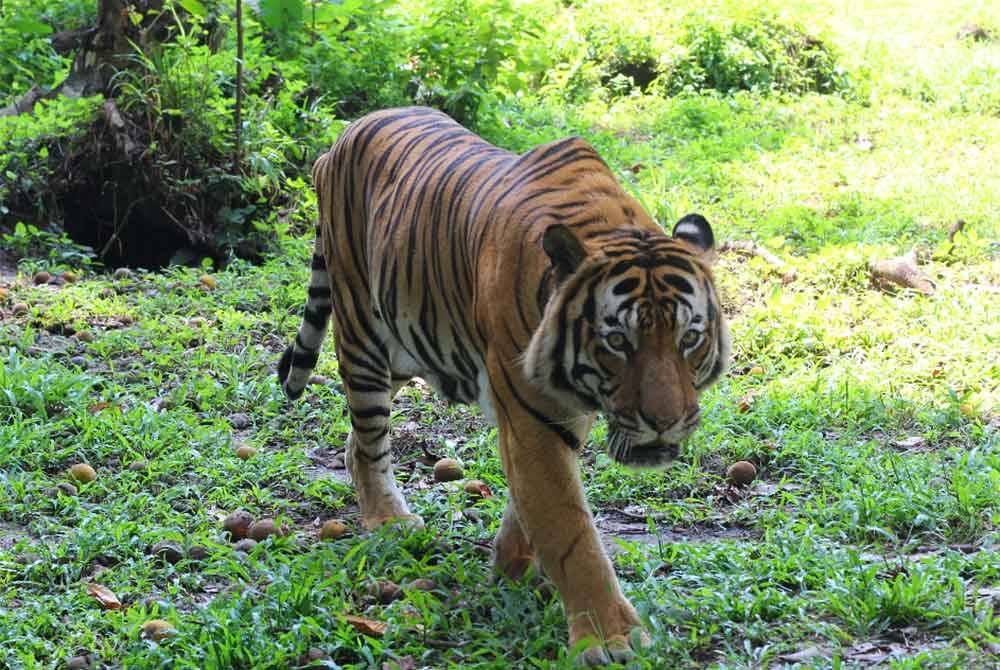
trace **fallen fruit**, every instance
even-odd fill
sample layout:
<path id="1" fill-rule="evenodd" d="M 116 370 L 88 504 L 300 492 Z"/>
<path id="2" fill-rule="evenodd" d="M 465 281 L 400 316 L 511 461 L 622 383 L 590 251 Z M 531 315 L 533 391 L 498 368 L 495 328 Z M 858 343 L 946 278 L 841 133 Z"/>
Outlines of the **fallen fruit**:
<path id="1" fill-rule="evenodd" d="M 237 510 L 227 515 L 223 522 L 224 529 L 229 532 L 232 539 L 239 540 L 247 537 L 249 529 L 253 523 L 253 518 L 249 513 L 244 510 Z"/>
<path id="2" fill-rule="evenodd" d="M 12 308 L 13 314 L 15 316 L 27 314 L 29 310 L 28 304 L 21 302 L 19 303 L 15 303 Z"/>
<path id="3" fill-rule="evenodd" d="M 89 654 L 84 654 L 71 657 L 67 662 L 66 666 L 67 670 L 86 670 L 92 667 L 95 658 Z"/>
<path id="4" fill-rule="evenodd" d="M 75 333 L 75 337 L 79 340 L 85 342 L 93 342 L 94 338 L 93 334 L 88 331 L 79 331 Z"/>
<path id="5" fill-rule="evenodd" d="M 403 586 L 404 590 L 433 591 L 436 587 L 436 583 L 432 580 L 428 578 L 417 578 L 407 583 Z"/>
<path id="6" fill-rule="evenodd" d="M 386 605 L 402 597 L 403 591 L 399 585 L 389 580 L 378 581 L 370 585 L 369 590 L 369 594 L 377 599 L 380 604 Z"/>
<path id="7" fill-rule="evenodd" d="M 233 549 L 238 552 L 249 553 L 258 545 L 257 541 L 249 538 L 245 538 L 233 544 Z"/>
<path id="8" fill-rule="evenodd" d="M 149 552 L 151 555 L 156 556 L 171 564 L 175 564 L 183 558 L 183 552 L 180 546 L 174 542 L 166 541 L 161 541 L 153 545 Z"/>
<path id="9" fill-rule="evenodd" d="M 212 275 L 205 274 L 200 277 L 199 282 L 205 287 L 209 289 L 213 289 L 217 287 L 217 281 Z"/>
<path id="10" fill-rule="evenodd" d="M 243 460 L 247 460 L 256 454 L 257 450 L 254 448 L 246 445 L 242 445 L 237 448 L 235 453 L 237 457 Z"/>
<path id="11" fill-rule="evenodd" d="M 460 480 L 463 476 L 463 472 L 460 464 L 456 460 L 449 458 L 442 458 L 435 463 L 434 468 L 434 476 L 436 481 L 441 482 L 446 482 Z"/>
<path id="12" fill-rule="evenodd" d="M 78 280 L 78 276 L 75 272 L 71 271 L 63 272 L 61 276 L 64 281 L 68 283 L 74 283 Z"/>
<path id="13" fill-rule="evenodd" d="M 96 478 L 96 471 L 89 464 L 83 463 L 79 463 L 69 467 L 69 473 L 70 477 L 81 483 L 88 483 L 93 482 Z"/>
<path id="14" fill-rule="evenodd" d="M 134 472 L 138 472 L 145 471 L 148 466 L 148 462 L 142 458 L 131 463 L 127 468 L 129 470 Z"/>
<path id="15" fill-rule="evenodd" d="M 124 267 L 119 267 L 114 271 L 113 276 L 114 279 L 119 280 L 131 278 L 133 276 L 133 272 L 129 269 Z"/>
<path id="16" fill-rule="evenodd" d="M 160 641 L 177 633 L 176 630 L 170 622 L 160 619 L 153 619 L 146 622 L 142 625 L 142 636 L 153 641 Z"/>
<path id="17" fill-rule="evenodd" d="M 731 484 L 738 486 L 743 486 L 747 485 L 753 481 L 757 474 L 756 467 L 751 463 L 747 461 L 737 461 L 728 467 L 726 475 Z"/>
<path id="18" fill-rule="evenodd" d="M 467 480 L 463 486 L 470 499 L 477 500 L 491 498 L 493 494 L 487 484 L 481 480 Z"/>
<path id="19" fill-rule="evenodd" d="M 192 545 L 188 552 L 188 558 L 193 561 L 202 561 L 206 559 L 210 556 L 209 550 L 205 547 L 201 545 Z"/>
<path id="20" fill-rule="evenodd" d="M 279 526 L 273 519 L 266 518 L 258 521 L 250 526 L 248 534 L 250 538 L 258 541 L 262 541 L 272 535 L 285 535 L 284 529 Z"/>
<path id="21" fill-rule="evenodd" d="M 320 539 L 325 540 L 337 539 L 348 533 L 348 528 L 341 520 L 332 519 L 332 520 L 325 521 L 320 530 Z"/>
<path id="22" fill-rule="evenodd" d="M 67 482 L 60 482 L 56 488 L 61 492 L 69 496 L 76 496 L 78 492 L 77 487 L 71 483 Z"/>
<path id="23" fill-rule="evenodd" d="M 755 376 L 762 376 L 765 372 L 764 368 L 760 366 L 754 366 L 749 369 L 749 374 Z"/>
<path id="24" fill-rule="evenodd" d="M 52 277 L 50 273 L 46 271 L 38 271 L 33 277 L 33 284 L 39 285 L 47 283 Z"/>

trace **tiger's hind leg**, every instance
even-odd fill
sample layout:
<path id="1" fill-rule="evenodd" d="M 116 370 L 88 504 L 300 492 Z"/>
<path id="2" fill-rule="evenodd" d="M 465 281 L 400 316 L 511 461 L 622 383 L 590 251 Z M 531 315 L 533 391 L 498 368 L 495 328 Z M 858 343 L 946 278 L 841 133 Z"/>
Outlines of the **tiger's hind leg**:
<path id="1" fill-rule="evenodd" d="M 403 382 L 393 379 L 389 371 L 372 360 L 362 361 L 356 356 L 344 356 L 338 339 L 338 358 L 347 398 L 352 428 L 348 437 L 345 460 L 355 488 L 364 527 L 369 531 L 389 522 L 400 521 L 417 528 L 423 525 L 422 519 L 411 512 L 394 478 L 392 450 L 389 437 L 389 424 L 391 400 Z"/>

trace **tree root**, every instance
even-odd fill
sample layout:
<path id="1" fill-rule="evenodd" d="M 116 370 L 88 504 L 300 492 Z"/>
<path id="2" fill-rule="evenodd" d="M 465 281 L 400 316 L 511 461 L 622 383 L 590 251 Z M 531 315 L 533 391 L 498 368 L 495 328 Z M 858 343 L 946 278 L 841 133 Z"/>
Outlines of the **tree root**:
<path id="1" fill-rule="evenodd" d="M 869 267 L 872 284 L 878 289 L 888 291 L 893 290 L 898 286 L 915 290 L 925 295 L 932 295 L 936 289 L 935 283 L 928 275 L 918 268 L 918 261 L 916 251 L 912 250 L 905 255 L 889 259 L 872 262 Z"/>

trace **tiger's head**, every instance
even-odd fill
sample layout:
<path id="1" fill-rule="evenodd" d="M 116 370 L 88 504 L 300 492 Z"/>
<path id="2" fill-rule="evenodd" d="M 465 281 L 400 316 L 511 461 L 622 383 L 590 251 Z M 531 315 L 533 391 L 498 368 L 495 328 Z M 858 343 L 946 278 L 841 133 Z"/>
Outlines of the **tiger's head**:
<path id="1" fill-rule="evenodd" d="M 590 253 L 565 224 L 550 225 L 543 234 L 542 245 L 551 262 L 558 286 L 547 302 L 541 323 L 533 335 L 524 360 L 526 374 L 538 388 L 579 412 L 603 411 L 608 423 L 608 451 L 613 459 L 630 467 L 660 468 L 678 456 L 680 443 L 692 433 L 700 421 L 699 395 L 723 373 L 730 355 L 730 338 L 709 267 L 714 254 L 714 234 L 703 216 L 691 213 L 678 221 L 671 236 L 640 229 L 621 229 L 606 240 L 600 250 Z"/>

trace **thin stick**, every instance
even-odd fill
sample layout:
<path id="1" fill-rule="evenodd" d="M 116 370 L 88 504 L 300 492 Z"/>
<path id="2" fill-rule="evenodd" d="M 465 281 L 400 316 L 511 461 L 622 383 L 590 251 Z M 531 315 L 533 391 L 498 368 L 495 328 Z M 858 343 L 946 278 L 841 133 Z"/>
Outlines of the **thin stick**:
<path id="1" fill-rule="evenodd" d="M 719 248 L 719 253 L 730 251 L 748 257 L 759 257 L 771 266 L 782 275 L 782 282 L 787 283 L 793 281 L 798 277 L 795 270 L 791 268 L 781 259 L 762 246 L 752 241 L 742 240 L 731 240 L 723 243 Z"/>

